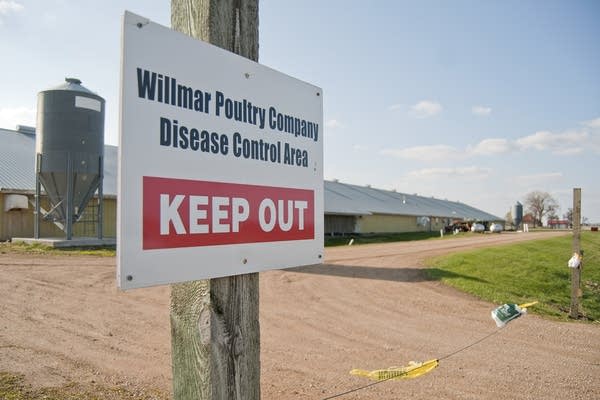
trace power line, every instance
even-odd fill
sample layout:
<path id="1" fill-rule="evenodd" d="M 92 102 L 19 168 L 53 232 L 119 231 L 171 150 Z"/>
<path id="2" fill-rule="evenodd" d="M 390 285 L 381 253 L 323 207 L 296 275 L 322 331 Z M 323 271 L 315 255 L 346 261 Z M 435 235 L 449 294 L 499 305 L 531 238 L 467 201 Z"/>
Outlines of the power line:
<path id="1" fill-rule="evenodd" d="M 365 389 L 372 386 L 382 383 L 388 380 L 392 379 L 392 377 L 383 380 L 377 381 L 357 388 L 349 390 L 345 392 L 341 393 L 322 399 L 323 400 L 328 400 L 343 396 L 350 393 Z"/>
<path id="2" fill-rule="evenodd" d="M 495 330 L 489 334 L 478 340 L 464 347 L 438 359 L 438 360 L 442 360 L 447 359 L 478 344 L 500 332 L 505 326 L 504 326 Z"/>

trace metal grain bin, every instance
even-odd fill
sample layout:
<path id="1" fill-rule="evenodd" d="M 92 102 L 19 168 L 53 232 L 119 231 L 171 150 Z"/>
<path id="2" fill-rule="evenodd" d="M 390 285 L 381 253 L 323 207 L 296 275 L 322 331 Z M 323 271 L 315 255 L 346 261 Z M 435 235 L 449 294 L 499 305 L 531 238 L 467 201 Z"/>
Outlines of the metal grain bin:
<path id="1" fill-rule="evenodd" d="M 72 224 L 80 218 L 88 202 L 98 189 L 101 195 L 103 171 L 105 100 L 81 85 L 81 81 L 73 78 L 66 78 L 64 83 L 54 88 L 40 92 L 38 96 L 37 130 L 36 141 L 36 177 L 45 190 L 50 202 L 51 208 L 44 217 L 62 225 L 70 240 Z"/>
<path id="2" fill-rule="evenodd" d="M 517 202 L 513 207 L 511 211 L 512 219 L 513 217 L 513 221 L 514 226 L 518 228 L 518 227 L 521 223 L 523 218 L 523 205 L 519 202 Z"/>

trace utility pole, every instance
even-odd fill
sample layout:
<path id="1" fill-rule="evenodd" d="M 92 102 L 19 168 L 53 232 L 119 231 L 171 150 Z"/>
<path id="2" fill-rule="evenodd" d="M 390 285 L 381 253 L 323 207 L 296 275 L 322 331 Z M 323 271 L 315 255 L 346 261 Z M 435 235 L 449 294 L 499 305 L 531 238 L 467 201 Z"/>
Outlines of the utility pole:
<path id="1" fill-rule="evenodd" d="M 572 247 L 573 253 L 582 256 L 581 245 L 580 247 L 581 229 L 581 188 L 573 188 L 573 243 Z M 571 268 L 571 304 L 569 317 L 575 319 L 579 319 L 579 299 L 582 295 L 581 288 L 581 276 L 583 265 L 583 260 L 577 268 Z"/>
<path id="2" fill-rule="evenodd" d="M 171 323 L 174 400 L 180 400 L 227 400 L 260 400 L 260 338 L 259 315 L 259 273 L 252 273 L 216 279 L 189 282 L 172 285 L 170 318 Z M 258 62 L 258 0 L 171 0 L 171 23 L 173 29 Z M 204 260 L 189 260 L 200 263 Z"/>

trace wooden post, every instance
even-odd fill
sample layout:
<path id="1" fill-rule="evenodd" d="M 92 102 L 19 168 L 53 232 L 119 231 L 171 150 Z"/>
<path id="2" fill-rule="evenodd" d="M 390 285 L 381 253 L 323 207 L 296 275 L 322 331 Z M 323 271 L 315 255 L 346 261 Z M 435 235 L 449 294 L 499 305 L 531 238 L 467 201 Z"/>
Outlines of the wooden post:
<path id="1" fill-rule="evenodd" d="M 580 240 L 581 234 L 581 188 L 573 188 L 573 213 L 572 217 L 573 221 L 573 245 L 572 247 L 573 253 L 581 254 Z M 571 268 L 571 297 L 570 318 L 579 319 L 579 299 L 582 295 L 581 290 L 581 273 L 583 266 L 583 261 L 578 268 Z"/>
<path id="2" fill-rule="evenodd" d="M 258 273 L 172 285 L 171 298 L 171 323 L 174 400 L 204 399 L 251 400 L 260 398 L 260 339 L 259 316 L 259 280 Z M 236 53 L 258 62 L 258 0 L 171 0 L 171 24 L 174 29 Z M 204 260 L 189 260 L 201 264 Z"/>

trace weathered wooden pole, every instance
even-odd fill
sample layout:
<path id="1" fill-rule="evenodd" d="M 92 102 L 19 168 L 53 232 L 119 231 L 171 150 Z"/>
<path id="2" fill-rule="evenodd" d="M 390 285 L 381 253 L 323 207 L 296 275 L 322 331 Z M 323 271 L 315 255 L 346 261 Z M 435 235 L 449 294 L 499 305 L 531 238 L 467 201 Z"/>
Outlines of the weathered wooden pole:
<path id="1" fill-rule="evenodd" d="M 581 255 L 580 237 L 581 237 L 581 188 L 573 188 L 573 213 L 572 217 L 573 221 L 573 243 L 572 247 L 573 253 Z M 571 268 L 571 295 L 570 318 L 579 319 L 579 299 L 581 296 L 581 273 L 583 266 L 583 262 L 581 262 L 578 268 Z"/>
<path id="2" fill-rule="evenodd" d="M 258 273 L 172 285 L 171 300 L 171 324 L 174 400 L 204 399 L 251 400 L 260 398 L 260 339 L 259 316 L 259 280 Z M 258 62 L 258 0 L 171 0 L 171 28 L 236 53 Z M 201 264 L 204 260 L 190 260 Z"/>

